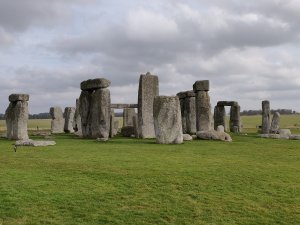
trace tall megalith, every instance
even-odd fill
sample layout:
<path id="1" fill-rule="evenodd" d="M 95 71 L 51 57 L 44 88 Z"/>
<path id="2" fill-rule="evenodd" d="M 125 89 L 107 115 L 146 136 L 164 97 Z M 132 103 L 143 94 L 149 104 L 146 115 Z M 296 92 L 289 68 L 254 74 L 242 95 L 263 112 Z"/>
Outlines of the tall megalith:
<path id="1" fill-rule="evenodd" d="M 159 85 L 158 76 L 154 75 L 151 75 L 149 72 L 145 75 L 140 75 L 139 85 L 138 98 L 138 124 L 139 134 L 140 138 L 155 138 L 154 124 L 153 115 L 153 106 L 154 98 L 159 95 Z"/>
<path id="2" fill-rule="evenodd" d="M 63 113 L 61 108 L 57 106 L 56 107 L 52 107 L 50 108 L 51 124 L 51 133 L 57 134 L 59 133 L 63 133 L 64 131 L 64 125 L 65 121 L 63 117 Z"/>
<path id="3" fill-rule="evenodd" d="M 271 115 L 270 106 L 270 102 L 266 100 L 264 101 L 262 101 L 262 134 L 268 134 L 270 130 L 270 126 L 271 122 L 270 119 Z"/>
<path id="4" fill-rule="evenodd" d="M 29 95 L 27 94 L 11 94 L 9 97 L 10 104 L 6 110 L 5 114 L 7 130 L 7 138 L 13 140 L 25 140 L 29 139 L 27 127 L 29 114 L 28 111 L 28 107 Z"/>

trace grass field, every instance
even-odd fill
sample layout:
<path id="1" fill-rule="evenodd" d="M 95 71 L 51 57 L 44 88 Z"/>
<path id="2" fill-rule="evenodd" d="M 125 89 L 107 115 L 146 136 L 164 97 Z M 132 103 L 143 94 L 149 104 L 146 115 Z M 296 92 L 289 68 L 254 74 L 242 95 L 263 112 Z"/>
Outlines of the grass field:
<path id="1" fill-rule="evenodd" d="M 245 224 L 277 224 L 296 225 L 300 224 L 300 141 L 261 139 L 250 133 L 246 135 L 232 135 L 234 142 L 228 143 L 196 140 L 179 145 L 156 145 L 153 140 L 145 140 L 116 137 L 105 143 L 80 139 L 72 135 L 57 135 L 52 137 L 58 145 L 43 148 L 21 147 L 13 153 L 12 141 L 0 139 L 0 224 L 31 224 L 88 224 Z M 32 121 L 32 128 L 46 126 L 47 122 Z M 289 118 L 288 127 L 296 120 Z M 255 122 L 249 124 L 255 127 Z"/>

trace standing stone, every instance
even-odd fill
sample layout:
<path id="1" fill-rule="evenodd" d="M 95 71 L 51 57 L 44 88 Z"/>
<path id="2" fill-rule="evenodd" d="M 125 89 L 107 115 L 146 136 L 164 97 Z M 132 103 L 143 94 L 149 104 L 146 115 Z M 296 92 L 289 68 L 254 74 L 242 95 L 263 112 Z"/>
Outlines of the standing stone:
<path id="1" fill-rule="evenodd" d="M 29 139 L 28 134 L 27 126 L 29 113 L 28 112 L 28 107 L 29 95 L 25 94 L 13 94 L 9 96 L 9 99 L 10 103 L 5 113 L 6 122 L 7 130 L 7 138 L 13 140 L 25 140 Z"/>
<path id="2" fill-rule="evenodd" d="M 139 132 L 140 138 L 155 138 L 154 124 L 153 115 L 153 107 L 154 97 L 159 95 L 159 84 L 158 77 L 155 75 L 151 75 L 149 72 L 145 75 L 141 75 L 140 78 L 139 82 L 138 103 L 138 122 Z"/>
<path id="3" fill-rule="evenodd" d="M 135 113 L 133 120 L 134 134 L 134 135 L 137 139 L 139 136 L 138 120 L 138 118 L 137 113 L 136 115 Z"/>
<path id="4" fill-rule="evenodd" d="M 113 125 L 114 127 L 113 134 L 114 136 L 117 135 L 117 134 L 119 130 L 119 120 L 117 119 L 116 118 Z"/>
<path id="5" fill-rule="evenodd" d="M 206 131 L 211 130 L 211 126 L 212 122 L 211 123 L 212 118 L 211 113 L 211 109 L 210 98 L 208 93 L 209 89 L 209 82 L 208 80 L 204 80 L 202 81 L 196 81 L 194 85 L 193 86 L 194 91 L 196 94 L 196 125 L 197 131 Z"/>
<path id="6" fill-rule="evenodd" d="M 79 99 L 76 99 L 76 108 L 74 116 L 73 124 L 73 128 L 75 132 L 76 135 L 81 136 L 82 136 L 81 120 L 81 117 L 79 111 L 80 106 L 79 105 L 80 101 L 79 103 Z"/>
<path id="7" fill-rule="evenodd" d="M 133 119 L 134 121 L 134 118 L 136 115 L 135 109 L 133 108 L 124 108 L 123 113 L 123 127 L 128 126 L 133 126 L 134 124 Z"/>
<path id="8" fill-rule="evenodd" d="M 59 107 L 51 107 L 50 110 L 50 115 L 52 120 L 51 121 L 51 133 L 56 134 L 65 132 L 64 131 L 64 125 L 65 121 L 63 117 L 63 113 L 61 108 Z"/>
<path id="9" fill-rule="evenodd" d="M 110 92 L 108 89 L 104 88 L 105 89 L 98 89 L 93 92 L 91 100 L 90 116 L 91 136 L 93 138 L 109 138 L 110 124 L 111 109 L 110 106 L 111 103 L 110 98 Z"/>
<path id="10" fill-rule="evenodd" d="M 156 138 L 156 142 L 162 144 L 179 144 L 183 142 L 183 138 L 182 127 L 181 117 L 180 102 L 178 96 L 158 96 L 154 98 L 153 110 L 154 122 Z"/>
<path id="11" fill-rule="evenodd" d="M 187 133 L 187 120 L 186 116 L 187 114 L 186 110 L 187 111 L 185 107 L 186 107 L 185 100 L 186 95 L 185 94 L 184 92 L 181 92 L 177 94 L 178 97 L 180 102 L 181 114 L 182 127 L 183 133 Z"/>
<path id="12" fill-rule="evenodd" d="M 240 115 L 240 106 L 238 105 L 233 105 L 235 106 L 231 106 L 230 111 L 230 132 L 237 133 L 241 132 L 241 128 Z"/>
<path id="13" fill-rule="evenodd" d="M 82 134 L 84 138 L 108 138 L 110 133 L 111 115 L 111 111 L 110 92 L 107 88 L 110 84 L 109 80 L 102 78 L 98 78 L 96 79 L 88 80 L 81 82 L 81 94 L 79 100 L 79 110 L 81 121 Z"/>
<path id="14" fill-rule="evenodd" d="M 280 114 L 279 112 L 275 112 L 273 116 L 270 130 L 271 133 L 278 133 L 279 129 L 280 118 Z"/>
<path id="15" fill-rule="evenodd" d="M 115 119 L 115 114 L 114 109 L 111 109 L 110 122 L 110 131 L 109 136 L 110 138 L 114 137 L 114 136 L 116 132 L 114 131 L 115 127 L 114 125 Z"/>
<path id="16" fill-rule="evenodd" d="M 219 105 L 215 106 L 214 111 L 214 128 L 216 131 L 219 126 L 223 126 L 225 131 L 226 131 L 226 111 L 224 106 L 217 106 Z"/>
<path id="17" fill-rule="evenodd" d="M 270 102 L 266 100 L 264 101 L 262 101 L 262 134 L 268 134 L 270 130 L 270 114 L 271 116 L 270 109 Z"/>
<path id="18" fill-rule="evenodd" d="M 75 112 L 76 109 L 73 107 L 66 107 L 64 113 L 65 122 L 64 127 L 64 132 L 69 133 L 74 133 L 73 124 Z"/>
<path id="19" fill-rule="evenodd" d="M 180 92 L 176 95 L 179 97 L 181 109 L 182 123 L 183 134 L 184 133 L 191 134 L 195 134 L 196 132 L 196 106 L 195 93 L 192 91 L 187 91 L 183 92 Z"/>

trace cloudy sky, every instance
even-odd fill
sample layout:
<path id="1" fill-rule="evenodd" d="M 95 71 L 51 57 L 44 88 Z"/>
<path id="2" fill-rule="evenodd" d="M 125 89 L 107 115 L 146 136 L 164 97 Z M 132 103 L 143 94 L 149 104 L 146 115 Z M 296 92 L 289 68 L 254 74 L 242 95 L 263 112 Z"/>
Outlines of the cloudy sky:
<path id="1" fill-rule="evenodd" d="M 80 94 L 79 82 L 89 78 L 104 77 L 111 80 L 111 94 L 113 103 L 136 103 L 139 75 L 148 71 L 159 76 L 160 84 L 160 95 L 173 95 L 180 91 L 191 89 L 196 80 L 210 80 L 212 105 L 221 100 L 239 100 L 242 109 L 260 109 L 262 100 L 270 99 L 272 108 L 288 108 L 300 111 L 300 0 L 254 0 L 250 1 L 232 0 L 108 0 L 0 0 L 0 112 L 4 112 L 8 104 L 7 96 L 11 93 L 30 93 L 30 113 L 47 112 L 50 106 L 58 105 L 62 107 L 75 105 L 75 100 Z"/>

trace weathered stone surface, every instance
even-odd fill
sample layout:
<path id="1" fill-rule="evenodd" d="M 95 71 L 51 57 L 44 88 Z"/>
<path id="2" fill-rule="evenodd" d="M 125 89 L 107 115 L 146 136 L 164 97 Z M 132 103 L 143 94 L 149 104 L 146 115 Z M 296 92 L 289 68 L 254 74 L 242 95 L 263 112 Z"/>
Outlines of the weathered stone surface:
<path id="1" fill-rule="evenodd" d="M 91 97 L 90 112 L 89 122 L 91 129 L 91 138 L 107 138 L 109 137 L 110 125 L 111 107 L 110 109 L 111 102 L 110 97 L 110 93 L 109 89 L 96 89 L 98 90 L 94 91 Z"/>
<path id="2" fill-rule="evenodd" d="M 29 101 L 29 95 L 27 94 L 11 94 L 9 97 L 9 101 L 11 102 L 22 101 Z"/>
<path id="3" fill-rule="evenodd" d="M 229 120 L 230 127 L 230 131 L 234 133 L 238 133 L 241 132 L 241 127 L 240 110 L 240 106 L 238 105 L 234 105 L 236 106 L 231 106 L 230 111 L 230 122 Z"/>
<path id="4" fill-rule="evenodd" d="M 257 136 L 264 138 L 279 139 L 292 139 L 293 137 L 293 135 L 292 135 L 290 130 L 288 129 L 281 129 L 278 131 L 278 135 L 277 133 L 265 134 L 260 134 Z"/>
<path id="5" fill-rule="evenodd" d="M 195 97 L 195 92 L 192 90 L 188 91 L 186 91 L 177 93 L 177 95 L 179 98 L 179 99 L 191 97 Z"/>
<path id="6" fill-rule="evenodd" d="M 234 101 L 218 101 L 217 104 L 217 106 L 238 106 L 238 102 Z"/>
<path id="7" fill-rule="evenodd" d="M 19 140 L 15 142 L 15 146 L 27 146 L 40 147 L 51 146 L 56 145 L 56 142 L 54 141 L 38 141 L 34 140 L 29 139 L 25 140 Z"/>
<path id="8" fill-rule="evenodd" d="M 81 90 L 86 91 L 90 91 L 102 88 L 106 88 L 109 87 L 111 82 L 108 80 L 104 78 L 97 78 L 95 79 L 91 79 L 81 82 L 80 87 L 81 85 Z"/>
<path id="9" fill-rule="evenodd" d="M 225 129 L 223 125 L 219 125 L 216 130 L 219 132 L 225 132 Z"/>
<path id="10" fill-rule="evenodd" d="M 111 108 L 119 109 L 130 108 L 138 108 L 138 104 L 111 104 Z"/>
<path id="11" fill-rule="evenodd" d="M 279 131 L 279 135 L 283 138 L 290 139 L 288 138 L 292 135 L 290 129 L 280 129 Z"/>
<path id="12" fill-rule="evenodd" d="M 278 133 L 280 120 L 280 114 L 279 112 L 275 112 L 273 116 L 271 125 L 270 129 L 270 133 Z"/>
<path id="13" fill-rule="evenodd" d="M 126 126 L 133 126 L 134 121 L 133 123 L 133 121 L 136 115 L 135 109 L 133 108 L 124 108 L 123 113 L 123 124 L 124 128 Z"/>
<path id="14" fill-rule="evenodd" d="M 159 84 L 158 77 L 149 73 L 145 74 L 147 75 L 141 75 L 140 78 L 139 82 L 138 103 L 138 117 L 139 137 L 142 138 L 155 138 L 154 124 L 153 117 L 153 107 L 154 97 L 159 95 Z"/>
<path id="15" fill-rule="evenodd" d="M 79 100 L 79 111 L 81 119 L 81 125 L 82 133 L 83 137 L 87 138 L 92 136 L 91 131 L 91 125 L 90 120 L 91 122 L 90 116 L 91 100 L 92 96 L 92 92 L 90 91 L 82 91 Z"/>
<path id="16" fill-rule="evenodd" d="M 258 134 L 258 137 L 264 138 L 277 139 L 282 139 L 282 138 L 279 134 Z M 287 139 L 285 138 L 283 138 L 283 139 Z"/>
<path id="17" fill-rule="evenodd" d="M 132 137 L 130 136 L 135 135 L 135 130 L 133 126 L 124 126 L 126 127 L 122 127 L 121 130 L 121 135 L 125 137 Z"/>
<path id="18" fill-rule="evenodd" d="M 137 138 L 139 138 L 139 134 L 138 121 L 138 116 L 136 113 L 133 118 L 133 122 L 134 132 L 134 136 Z"/>
<path id="19" fill-rule="evenodd" d="M 189 134 L 183 134 L 183 141 L 192 141 L 193 139 L 193 137 Z"/>
<path id="20" fill-rule="evenodd" d="M 196 125 L 197 131 L 206 131 L 211 130 L 211 124 L 212 124 L 210 99 L 209 95 L 207 91 L 198 91 L 196 94 Z"/>
<path id="21" fill-rule="evenodd" d="M 206 140 L 219 140 L 229 142 L 233 141 L 230 135 L 224 132 L 221 132 L 213 130 L 208 130 L 210 131 L 198 131 L 196 134 L 199 139 Z"/>
<path id="22" fill-rule="evenodd" d="M 181 115 L 182 127 L 182 131 L 183 133 L 187 133 L 187 121 L 186 119 L 187 113 L 185 101 L 185 98 L 179 98 L 180 103 Z M 178 94 L 177 95 L 178 97 Z"/>
<path id="23" fill-rule="evenodd" d="M 180 104 L 178 96 L 158 96 L 154 98 L 153 111 L 154 123 L 156 138 L 156 142 L 162 144 L 179 144 L 183 142 L 182 124 L 181 119 Z"/>
<path id="24" fill-rule="evenodd" d="M 110 123 L 110 129 L 109 136 L 110 138 L 114 137 L 114 136 L 116 133 L 114 129 L 115 129 L 114 122 L 115 124 L 115 114 L 114 109 L 111 108 Z"/>
<path id="25" fill-rule="evenodd" d="M 189 96 L 184 100 L 185 108 L 184 106 L 186 115 L 185 117 L 186 119 L 186 133 L 191 134 L 195 134 L 197 130 L 196 127 L 196 98 L 191 96 Z"/>
<path id="26" fill-rule="evenodd" d="M 288 138 L 291 140 L 300 140 L 300 135 L 292 135 Z"/>
<path id="27" fill-rule="evenodd" d="M 76 135 L 78 136 L 82 136 L 81 120 L 81 117 L 79 111 L 80 106 L 78 105 L 80 104 L 79 99 L 76 99 L 76 108 L 73 121 L 73 128 L 75 132 Z"/>
<path id="28" fill-rule="evenodd" d="M 268 134 L 270 130 L 270 118 L 271 114 L 270 109 L 270 102 L 268 101 L 262 101 L 262 134 Z"/>
<path id="29" fill-rule="evenodd" d="M 106 138 L 97 138 L 96 141 L 101 142 L 106 142 L 110 139 Z"/>
<path id="30" fill-rule="evenodd" d="M 51 107 L 50 110 L 50 115 L 52 120 L 51 121 L 51 133 L 63 133 L 64 131 L 64 125 L 65 121 L 63 117 L 63 113 L 61 108 L 56 106 L 57 107 Z"/>
<path id="31" fill-rule="evenodd" d="M 119 120 L 115 120 L 114 123 L 114 134 L 113 132 L 114 136 L 118 133 L 119 129 Z"/>
<path id="32" fill-rule="evenodd" d="M 194 135 L 191 135 L 193 139 L 194 140 L 198 139 L 198 138 L 196 134 L 192 134 Z"/>
<path id="33" fill-rule="evenodd" d="M 226 114 L 225 107 L 223 106 L 217 106 L 219 105 L 215 106 L 214 111 L 214 129 L 217 130 L 218 126 L 223 126 L 225 131 L 226 129 Z"/>
<path id="34" fill-rule="evenodd" d="M 194 92 L 203 91 L 209 91 L 209 80 L 199 80 L 201 81 L 196 81 L 193 86 L 193 88 Z"/>
<path id="35" fill-rule="evenodd" d="M 69 133 L 74 133 L 73 124 L 75 112 L 75 109 L 76 111 L 75 107 L 66 107 L 64 113 L 65 124 L 64 125 L 64 132 Z"/>
<path id="36" fill-rule="evenodd" d="M 27 140 L 28 138 L 27 124 L 28 122 L 28 102 L 26 101 L 16 101 L 10 103 L 5 113 L 6 122 L 7 130 L 7 138 L 13 140 Z"/>

